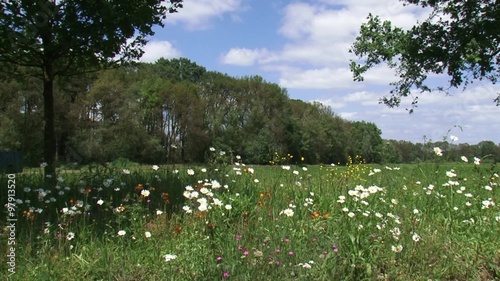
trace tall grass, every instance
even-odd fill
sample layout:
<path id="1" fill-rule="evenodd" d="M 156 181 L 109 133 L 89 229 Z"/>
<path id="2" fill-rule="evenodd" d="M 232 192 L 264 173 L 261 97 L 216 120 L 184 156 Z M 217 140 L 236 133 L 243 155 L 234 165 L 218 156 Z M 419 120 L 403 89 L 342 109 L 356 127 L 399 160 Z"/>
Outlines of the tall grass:
<path id="1" fill-rule="evenodd" d="M 234 165 L 228 165 L 227 155 L 212 150 L 213 159 L 208 166 L 173 166 L 151 167 L 133 166 L 129 163 L 59 173 L 58 184 L 54 189 L 42 187 L 43 177 L 38 171 L 17 175 L 16 273 L 9 276 L 5 261 L 0 266 L 2 279 L 18 280 L 314 280 L 500 280 L 500 207 L 496 204 L 499 197 L 499 168 L 490 164 L 459 163 L 449 164 L 440 163 L 396 166 L 364 165 L 360 159 L 353 159 L 347 167 L 290 165 L 262 166 L 245 166 L 238 158 Z M 6 229 L 0 241 L 0 249 L 8 252 Z M 2 184 L 8 180 L 2 175 Z"/>

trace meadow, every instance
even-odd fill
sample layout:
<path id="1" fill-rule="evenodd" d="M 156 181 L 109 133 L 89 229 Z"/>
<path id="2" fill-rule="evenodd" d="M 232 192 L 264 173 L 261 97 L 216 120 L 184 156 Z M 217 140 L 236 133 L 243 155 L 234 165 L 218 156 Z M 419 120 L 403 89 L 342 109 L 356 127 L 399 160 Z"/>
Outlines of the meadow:
<path id="1" fill-rule="evenodd" d="M 433 162 L 408 165 L 368 165 L 358 156 L 345 165 L 306 166 L 292 156 L 278 157 L 268 166 L 247 165 L 237 155 L 233 160 L 222 151 L 211 149 L 209 163 L 205 165 L 144 166 L 124 161 L 111 163 L 105 167 L 100 165 L 61 169 L 57 177 L 57 186 L 49 188 L 43 186 L 44 179 L 40 168 L 15 175 L 15 244 L 9 244 L 11 233 L 9 227 L 1 228 L 0 248 L 4 258 L 15 249 L 15 264 L 8 264 L 9 258 L 0 264 L 0 279 L 5 280 L 329 280 L 500 280 L 500 211 L 499 166 L 473 158 L 457 163 L 446 163 L 437 154 Z M 8 175 L 2 175 L 2 205 L 6 203 Z"/>

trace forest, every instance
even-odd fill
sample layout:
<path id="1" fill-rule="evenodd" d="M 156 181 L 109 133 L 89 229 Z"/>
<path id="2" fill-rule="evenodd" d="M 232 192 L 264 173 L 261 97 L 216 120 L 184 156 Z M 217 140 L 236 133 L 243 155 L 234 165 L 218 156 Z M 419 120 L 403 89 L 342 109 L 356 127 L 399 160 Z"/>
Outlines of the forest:
<path id="1" fill-rule="evenodd" d="M 423 143 L 416 143 L 400 140 L 384 140 L 377 125 L 368 121 L 349 121 L 336 114 L 330 107 L 317 102 L 306 102 L 290 98 L 285 89 L 258 76 L 234 77 L 218 72 L 210 71 L 186 58 L 174 59 L 161 58 L 154 63 L 134 63 L 116 68 L 83 74 L 78 76 L 59 76 L 55 82 L 54 91 L 55 108 L 56 159 L 58 164 L 74 163 L 85 164 L 96 162 L 101 163 L 123 159 L 141 163 L 159 164 L 205 162 L 207 148 L 216 147 L 234 155 L 240 155 L 250 164 L 273 164 L 285 160 L 292 163 L 323 164 L 344 164 L 360 155 L 365 163 L 414 163 L 431 159 L 436 146 L 446 151 L 445 161 L 460 161 L 461 156 L 480 155 L 486 161 L 500 162 L 500 145 L 488 140 L 475 144 L 452 143 L 445 135 L 442 140 L 429 140 Z M 35 78 L 21 78 L 0 81 L 0 151 L 22 151 L 25 166 L 36 166 L 43 162 L 43 98 L 40 93 L 41 81 Z"/>

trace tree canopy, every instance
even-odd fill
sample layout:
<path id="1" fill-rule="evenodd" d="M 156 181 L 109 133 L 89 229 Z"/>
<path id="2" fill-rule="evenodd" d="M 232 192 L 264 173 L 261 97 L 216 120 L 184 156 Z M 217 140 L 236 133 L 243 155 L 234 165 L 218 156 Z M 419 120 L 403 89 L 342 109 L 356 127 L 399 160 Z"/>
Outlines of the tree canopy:
<path id="1" fill-rule="evenodd" d="M 435 90 L 447 92 L 452 88 L 465 87 L 476 80 L 488 80 L 495 84 L 500 76 L 500 8 L 498 1 L 486 0 L 475 1 L 461 0 L 405 0 L 406 3 L 433 9 L 428 18 L 424 21 L 415 25 L 408 30 L 393 26 L 390 21 L 382 21 L 379 16 L 368 15 L 368 22 L 361 25 L 360 34 L 352 46 L 351 51 L 362 60 L 362 64 L 352 60 L 350 65 L 354 80 L 362 81 L 364 73 L 374 66 L 385 62 L 391 68 L 395 70 L 400 79 L 391 84 L 394 86 L 389 96 L 384 96 L 380 101 L 391 107 L 400 105 L 401 98 L 411 95 L 411 91 L 415 88 L 421 92 L 429 92 Z M 434 88 L 427 82 L 430 74 L 446 74 L 450 78 L 447 85 L 441 85 Z M 415 95 L 412 105 L 416 106 L 419 97 Z M 500 103 L 500 95 L 494 101 L 498 107 Z"/>
<path id="2" fill-rule="evenodd" d="M 147 37 L 154 34 L 152 27 L 156 25 L 163 26 L 163 21 L 168 13 L 173 13 L 182 7 L 182 0 L 169 0 L 169 6 L 161 0 L 142 0 L 138 1 L 120 0 L 50 0 L 22 0 L 18 1 L 0 1 L 0 71 L 20 78 L 30 76 L 41 79 L 40 87 L 43 91 L 44 129 L 44 159 L 47 163 L 46 173 L 54 174 L 55 169 L 54 164 L 56 149 L 54 118 L 54 85 L 55 77 L 73 75 L 96 70 L 140 58 L 143 52 L 142 47 L 147 43 Z"/>

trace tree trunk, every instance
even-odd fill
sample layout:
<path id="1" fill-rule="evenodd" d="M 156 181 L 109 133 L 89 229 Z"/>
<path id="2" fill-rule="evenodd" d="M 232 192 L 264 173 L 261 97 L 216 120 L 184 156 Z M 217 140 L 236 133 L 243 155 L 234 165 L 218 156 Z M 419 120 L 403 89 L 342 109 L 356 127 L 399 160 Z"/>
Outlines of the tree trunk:
<path id="1" fill-rule="evenodd" d="M 44 159 L 47 164 L 44 170 L 45 174 L 45 183 L 52 185 L 55 183 L 55 160 L 56 146 L 55 137 L 54 114 L 54 103 L 53 84 L 54 84 L 51 66 L 45 66 L 44 73 L 43 89 L 44 107 Z"/>

